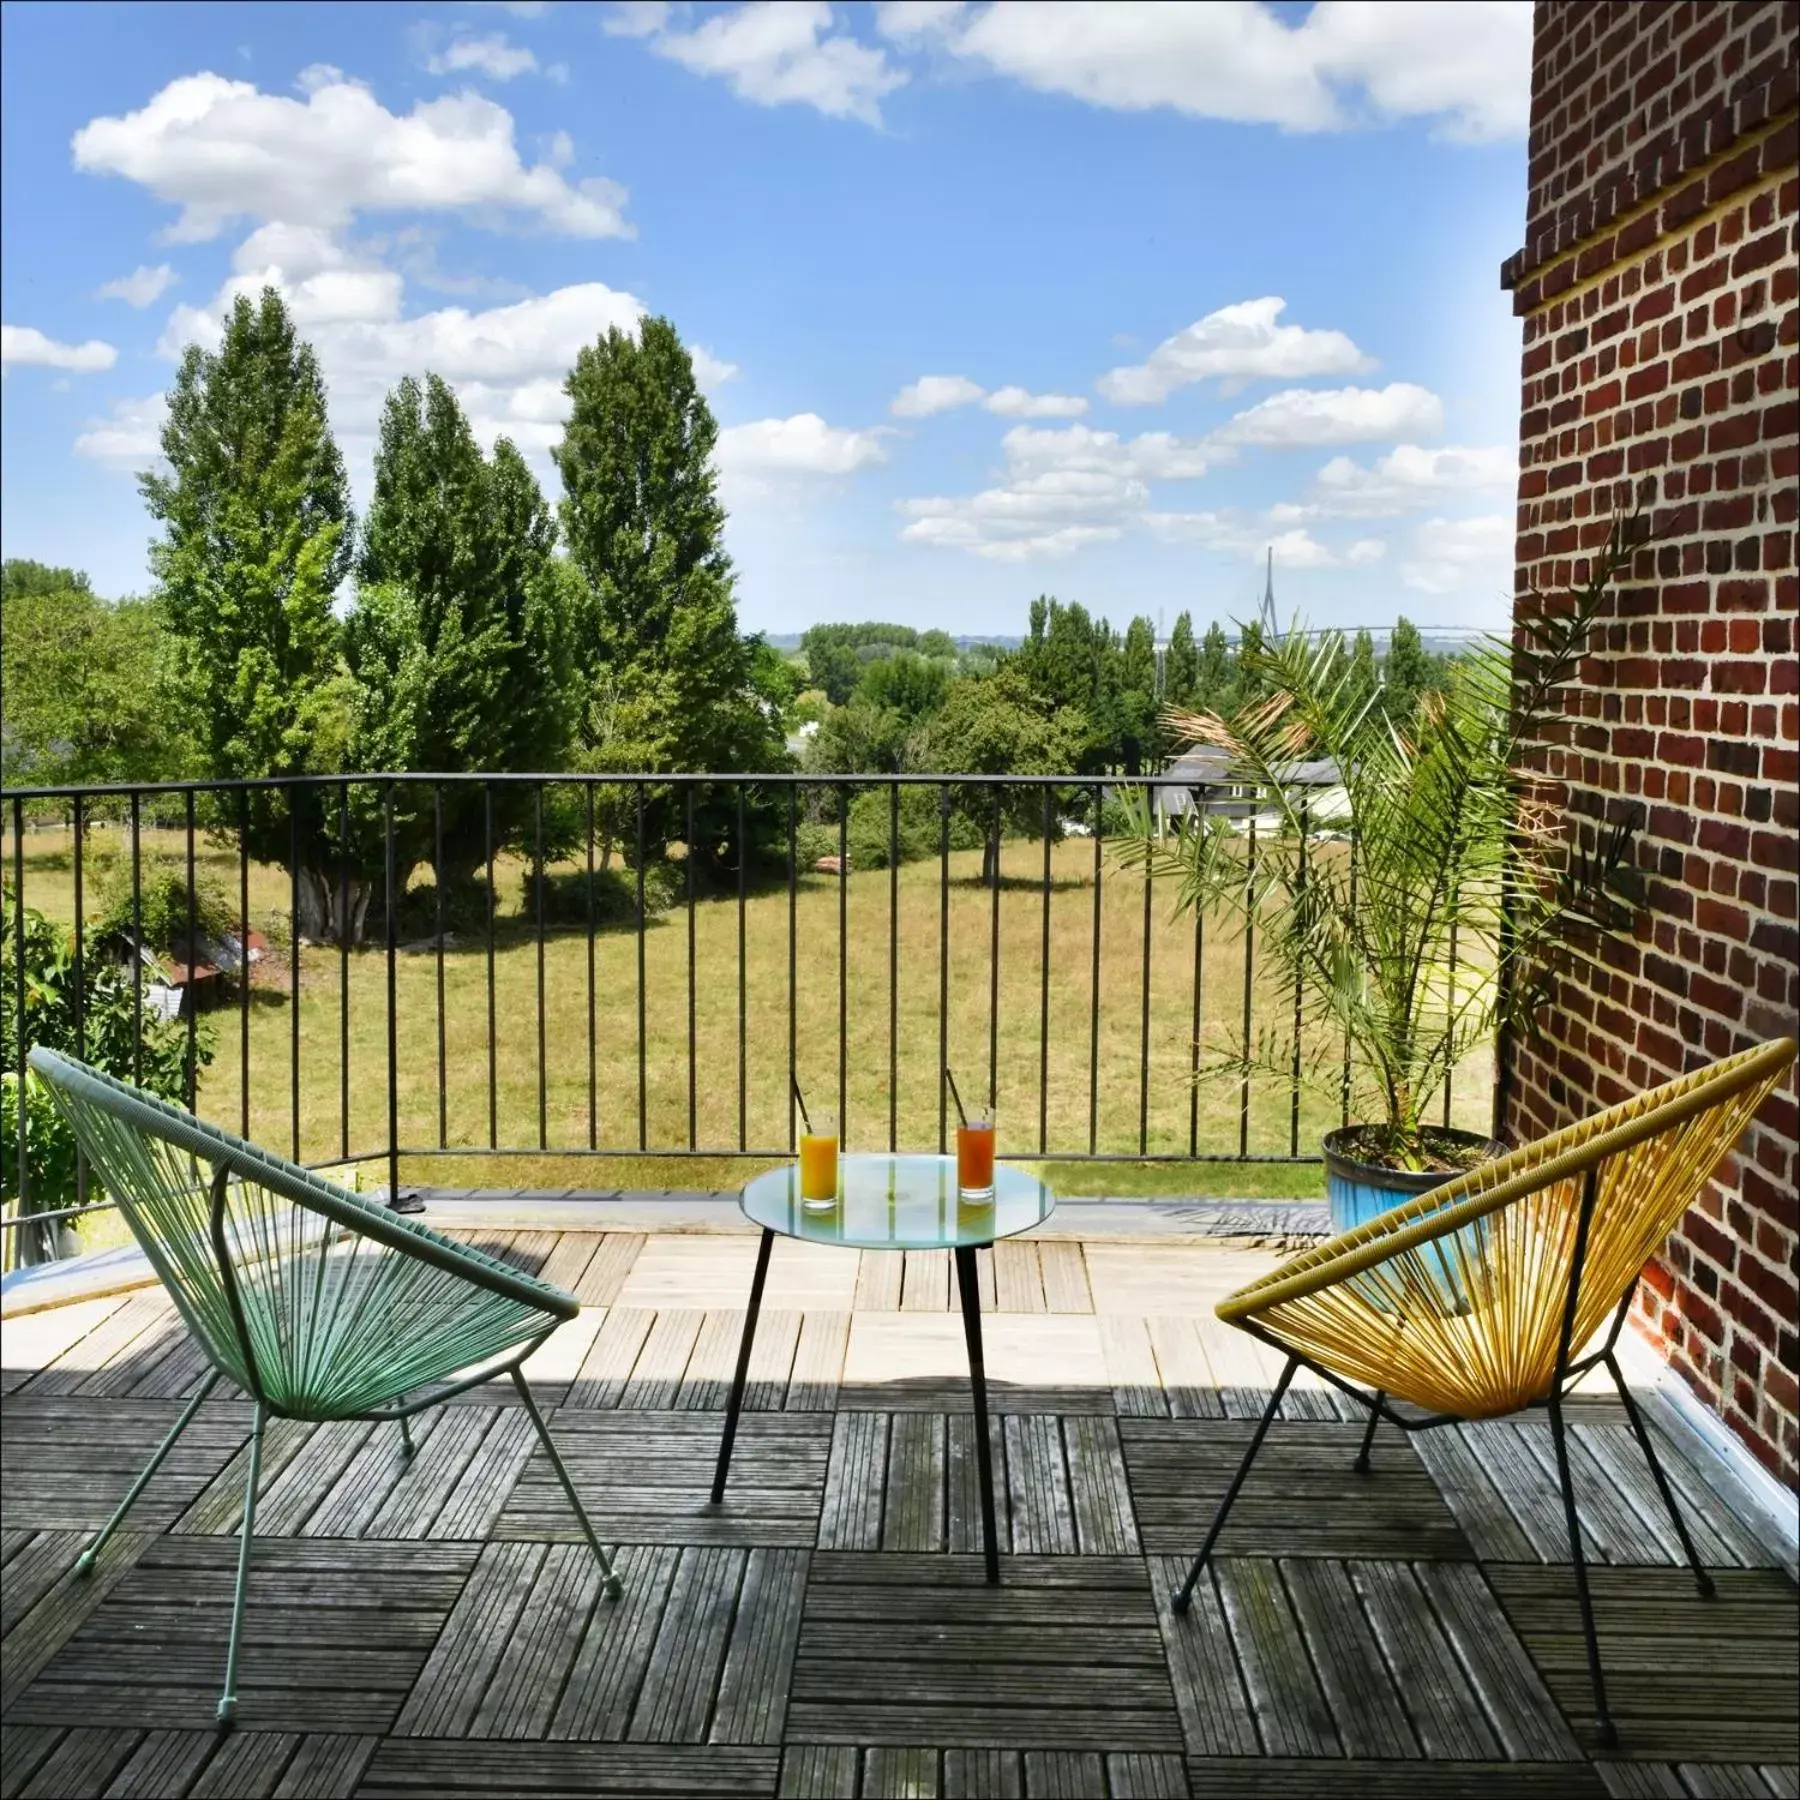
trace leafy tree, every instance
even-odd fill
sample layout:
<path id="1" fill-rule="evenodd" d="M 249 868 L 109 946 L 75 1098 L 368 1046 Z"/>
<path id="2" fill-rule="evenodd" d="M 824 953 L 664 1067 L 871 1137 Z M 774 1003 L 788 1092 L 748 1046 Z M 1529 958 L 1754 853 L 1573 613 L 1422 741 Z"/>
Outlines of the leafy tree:
<path id="1" fill-rule="evenodd" d="M 1191 615 L 1185 609 L 1176 618 L 1165 653 L 1162 698 L 1165 705 L 1190 709 L 1195 705 L 1198 695 L 1200 668 L 1199 652 L 1194 636 Z"/>
<path id="2" fill-rule="evenodd" d="M 919 634 L 915 648 L 922 656 L 954 662 L 957 655 L 957 647 L 953 638 L 945 631 L 934 629 Z"/>
<path id="3" fill-rule="evenodd" d="M 509 439 L 499 439 L 491 459 L 483 457 L 452 389 L 430 374 L 423 385 L 407 376 L 387 398 L 375 462 L 375 487 L 358 561 L 359 605 L 346 624 L 346 658 L 358 685 L 351 750 L 354 766 L 377 769 L 462 772 L 546 770 L 563 766 L 575 724 L 573 592 L 552 571 L 555 525 L 532 473 Z M 477 789 L 450 784 L 443 790 L 443 862 L 435 877 L 446 889 L 465 885 L 486 855 L 485 799 Z M 437 853 L 430 796 L 402 789 L 396 808 L 400 872 Z M 516 842 L 533 813 L 528 791 L 503 785 L 493 789 L 495 846 Z"/>
<path id="4" fill-rule="evenodd" d="M 904 651 L 865 667 L 858 685 L 859 694 L 873 704 L 898 713 L 910 725 L 942 708 L 953 681 L 948 664 Z"/>
<path id="5" fill-rule="evenodd" d="M 822 689 L 834 705 L 844 705 L 854 691 L 863 670 L 854 645 L 841 636 L 827 634 L 831 628 L 813 627 L 805 634 L 802 641 L 811 686 Z"/>
<path id="6" fill-rule="evenodd" d="M 142 475 L 141 490 L 164 535 L 150 550 L 165 615 L 177 642 L 176 681 L 191 711 L 202 765 L 210 776 L 232 778 L 305 774 L 341 766 L 349 695 L 339 660 L 341 629 L 332 604 L 352 555 L 352 518 L 343 463 L 328 426 L 324 386 L 311 348 L 298 339 L 280 295 L 266 287 L 258 302 L 237 298 L 216 353 L 189 347 L 171 390 L 161 443 L 170 471 Z M 350 845 L 336 843 L 318 797 L 297 796 L 303 929 L 315 937 L 352 933 L 367 902 L 367 887 Z M 248 853 L 260 860 L 287 863 L 290 839 L 287 798 L 261 791 L 249 797 Z M 339 907 L 338 875 L 342 875 L 349 908 Z"/>
<path id="7" fill-rule="evenodd" d="M 1389 715 L 1397 723 L 1404 723 L 1414 716 L 1420 695 L 1436 684 L 1434 660 L 1425 649 L 1418 628 L 1402 615 L 1397 621 L 1390 641 L 1384 669 L 1384 684 Z"/>
<path id="8" fill-rule="evenodd" d="M 1194 711 L 1215 710 L 1225 704 L 1234 678 L 1234 663 L 1230 644 L 1220 623 L 1215 619 L 1209 625 L 1201 643 L 1195 683 Z"/>
<path id="9" fill-rule="evenodd" d="M 1356 696 L 1365 704 L 1374 697 L 1380 686 L 1380 676 L 1371 636 L 1367 629 L 1358 629 L 1354 638 L 1347 678 L 1352 685 Z"/>
<path id="10" fill-rule="evenodd" d="M 752 647 L 737 631 L 731 564 L 723 546 L 724 510 L 717 499 L 712 461 L 717 425 L 695 381 L 691 358 L 669 320 L 648 317 L 635 337 L 616 328 L 580 352 L 565 387 L 572 406 L 564 437 L 554 453 L 564 485 L 561 518 L 570 557 L 592 594 L 585 735 L 590 766 L 614 766 L 625 750 L 641 769 L 677 771 L 781 769 L 787 761 L 778 730 L 754 688 Z M 646 835 L 659 849 L 682 830 L 682 803 L 669 793 L 648 795 Z M 731 829 L 732 803 L 707 797 L 700 822 L 700 853 L 711 862 Z"/>
<path id="11" fill-rule="evenodd" d="M 1253 621 L 1240 627 L 1232 682 L 1225 703 L 1231 709 L 1241 708 L 1266 695 L 1270 678 L 1270 664 L 1260 622 Z"/>
<path id="12" fill-rule="evenodd" d="M 1042 595 L 1031 605 L 1027 637 L 1011 664 L 1019 670 L 1039 704 L 1051 712 L 1066 709 L 1083 720 L 1087 734 L 1074 750 L 1069 772 L 1097 774 L 1117 761 L 1118 661 L 1116 638 L 1106 621 L 1091 618 L 1079 603 L 1067 605 Z"/>
<path id="13" fill-rule="evenodd" d="M 919 768 L 947 773 L 1035 775 L 1067 773 L 1090 730 L 1086 719 L 1073 707 L 1050 708 L 1032 689 L 1021 670 L 1010 666 L 985 679 L 958 681 L 925 733 L 918 759 Z M 955 789 L 954 807 L 984 832 L 983 880 L 990 883 L 997 877 L 997 845 L 992 831 L 996 791 L 1001 794 L 1001 822 L 1027 832 L 1042 830 L 1042 800 L 1036 790 Z"/>
<path id="14" fill-rule="evenodd" d="M 1128 776 L 1142 773 L 1146 763 L 1157 759 L 1160 747 L 1156 685 L 1154 630 L 1148 617 L 1134 617 L 1127 630 L 1120 656 L 1117 700 L 1118 752 Z"/>
<path id="15" fill-rule="evenodd" d="M 8 563 L 0 616 L 5 655 L 0 664 L 0 768 L 9 784 L 77 785 L 169 781 L 192 772 L 192 748 L 175 717 L 170 685 L 172 645 L 153 604 L 138 599 L 109 604 L 93 594 L 84 574 L 27 563 L 23 580 L 14 576 L 19 564 Z"/>
<path id="16" fill-rule="evenodd" d="M 84 571 L 46 565 L 30 559 L 8 558 L 0 568 L 0 597 L 5 600 L 72 591 L 83 593 L 92 592 L 89 578 Z"/>

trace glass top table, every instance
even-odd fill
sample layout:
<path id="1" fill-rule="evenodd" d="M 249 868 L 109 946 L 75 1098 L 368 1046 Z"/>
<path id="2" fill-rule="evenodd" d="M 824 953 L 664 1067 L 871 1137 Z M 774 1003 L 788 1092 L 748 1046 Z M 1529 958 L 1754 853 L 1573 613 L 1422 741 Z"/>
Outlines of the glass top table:
<path id="1" fill-rule="evenodd" d="M 984 1246 L 1044 1223 L 1055 1207 L 1055 1195 L 1044 1182 L 1017 1169 L 996 1164 L 994 1197 L 978 1202 L 958 1198 L 954 1156 L 868 1154 L 839 1158 L 839 1196 L 827 1207 L 802 1205 L 797 1165 L 770 1170 L 745 1184 L 741 1208 L 750 1221 L 782 1235 L 811 1242 L 874 1250 L 918 1250 Z"/>
<path id="2" fill-rule="evenodd" d="M 741 1209 L 762 1231 L 711 1495 L 714 1505 L 722 1505 L 772 1247 L 777 1236 L 862 1250 L 918 1251 L 949 1250 L 953 1255 L 970 1368 L 986 1579 L 998 1583 L 999 1565 L 980 1309 L 979 1249 L 1044 1222 L 1055 1208 L 1055 1193 L 1041 1181 L 1005 1164 L 996 1164 L 994 1197 L 976 1203 L 957 1193 L 956 1160 L 953 1156 L 871 1154 L 839 1157 L 839 1196 L 827 1206 L 804 1206 L 800 1199 L 798 1166 L 785 1166 L 753 1178 L 743 1189 Z"/>

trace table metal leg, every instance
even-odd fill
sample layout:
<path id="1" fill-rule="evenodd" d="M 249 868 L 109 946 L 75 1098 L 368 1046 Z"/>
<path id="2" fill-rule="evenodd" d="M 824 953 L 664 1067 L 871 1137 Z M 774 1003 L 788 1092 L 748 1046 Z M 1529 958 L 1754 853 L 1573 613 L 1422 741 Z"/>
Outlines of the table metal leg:
<path id="1" fill-rule="evenodd" d="M 979 1307 L 979 1277 L 975 1246 L 961 1246 L 954 1250 L 956 1270 L 967 1345 L 975 1422 L 977 1465 L 981 1498 L 987 1582 L 995 1585 L 1000 1581 L 985 1371 Z"/>
<path id="2" fill-rule="evenodd" d="M 763 1292 L 775 1233 L 765 1226 L 759 1246 L 746 1318 L 728 1404 L 727 1414 L 711 1494 L 712 1504 L 722 1504 L 732 1451 L 740 1414 Z"/>

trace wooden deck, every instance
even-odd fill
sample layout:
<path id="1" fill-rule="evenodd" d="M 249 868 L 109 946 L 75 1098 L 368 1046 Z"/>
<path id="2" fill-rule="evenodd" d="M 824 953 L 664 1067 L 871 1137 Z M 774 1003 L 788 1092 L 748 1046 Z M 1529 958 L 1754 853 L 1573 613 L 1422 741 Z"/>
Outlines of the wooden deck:
<path id="1" fill-rule="evenodd" d="M 705 1495 L 754 1255 L 753 1237 L 519 1232 L 483 1241 L 579 1293 L 586 1310 L 533 1360 L 532 1382 L 604 1538 L 619 1543 L 625 1598 L 607 1603 L 523 1412 L 492 1388 L 428 1415 L 410 1466 L 391 1426 L 274 1424 L 266 1444 L 236 1733 L 214 1733 L 250 1407 L 238 1397 L 209 1402 L 87 1584 L 68 1577 L 84 1534 L 103 1521 L 202 1373 L 199 1360 L 159 1290 L 72 1304 L 6 1323 L 0 1474 L 0 1795 L 732 1794 L 737 1796 L 1794 1795 L 1800 1791 L 1800 1598 L 1790 1577 L 1709 1485 L 1703 1452 L 1672 1434 L 1666 1452 L 1721 1592 L 1699 1600 L 1617 1405 L 1585 1400 L 1574 1432 L 1604 1650 L 1623 1746 L 1594 1760 L 1581 1643 L 1545 1425 L 1529 1420 L 1378 1440 L 1373 1476 L 1350 1472 L 1360 1429 L 1318 1385 L 1292 1390 L 1191 1614 L 1176 1620 L 1165 1602 L 1265 1402 L 1271 1358 L 1212 1319 L 1212 1303 L 1273 1259 L 1215 1247 L 1064 1241 L 1010 1243 L 983 1257 L 1004 1583 L 981 1581 L 971 1426 L 947 1259 L 776 1247 L 728 1501 L 712 1510 Z"/>

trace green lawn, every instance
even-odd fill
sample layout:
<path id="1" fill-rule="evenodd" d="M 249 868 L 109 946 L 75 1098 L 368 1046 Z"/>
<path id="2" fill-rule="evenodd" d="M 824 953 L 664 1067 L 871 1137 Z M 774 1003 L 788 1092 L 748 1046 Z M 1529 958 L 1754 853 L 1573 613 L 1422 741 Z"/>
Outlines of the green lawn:
<path id="1" fill-rule="evenodd" d="M 594 943 L 594 1110 L 589 1120 L 588 943 L 581 931 L 551 931 L 542 946 L 543 1050 L 539 1060 L 539 944 L 519 909 L 521 866 L 500 867 L 492 1070 L 499 1146 L 529 1152 L 545 1146 L 624 1154 L 409 1158 L 404 1177 L 460 1185 L 716 1187 L 735 1184 L 756 1166 L 710 1154 L 739 1145 L 738 907 L 733 896 L 693 907 L 694 1080 L 690 1137 L 688 916 L 682 908 L 653 921 L 645 935 L 644 1148 L 700 1151 L 694 1158 L 638 1156 L 637 944 L 631 930 L 605 930 Z M 1236 1082 L 1191 1084 L 1195 924 L 1171 915 L 1170 894 L 1150 893 L 1148 1060 L 1143 1008 L 1145 901 L 1142 879 L 1105 867 L 1101 881 L 1099 1007 L 1093 1011 L 1094 846 L 1074 839 L 1052 850 L 1048 1008 L 1044 1015 L 1042 844 L 1006 843 L 998 918 L 997 1105 L 1003 1155 L 1073 1154 L 1099 1152 L 1235 1155 L 1241 1101 Z M 847 1149 L 886 1147 L 889 1127 L 889 928 L 898 930 L 896 1133 L 901 1147 L 937 1146 L 940 874 L 935 860 L 901 868 L 895 914 L 887 871 L 801 878 L 794 914 L 796 976 L 792 999 L 799 1078 L 813 1108 L 836 1107 L 842 1059 Z M 309 1162 L 386 1145 L 387 958 L 380 948 L 353 951 L 343 972 L 336 949 L 303 947 L 299 988 L 299 1154 Z M 749 1147 L 780 1147 L 788 1132 L 789 904 L 786 886 L 752 895 L 744 910 L 745 996 L 743 1125 Z M 248 1030 L 249 1135 L 292 1152 L 293 1003 L 284 874 L 261 866 L 251 868 L 251 919 L 275 944 L 253 987 Z M 948 1051 L 965 1096 L 986 1092 L 989 1064 L 994 894 L 979 883 L 979 852 L 951 856 Z M 443 1142 L 456 1149 L 490 1145 L 487 957 L 482 943 L 463 941 L 444 954 Z M 424 1149 L 440 1143 L 436 957 L 416 949 L 395 958 L 399 1122 L 402 1143 Z M 1322 1191 L 1317 1166 L 1120 1163 L 1054 1169 L 1066 1192 L 1292 1196 Z M 1202 1030 L 1214 1045 L 1242 1020 L 1244 945 L 1212 930 L 1202 959 Z M 236 1006 L 210 1015 L 219 1050 L 200 1087 L 201 1113 L 237 1129 L 246 1072 Z M 73 880 L 68 833 L 26 832 L 25 901 L 54 916 L 73 916 Z M 1291 1142 L 1289 1084 L 1271 1079 L 1253 1084 L 1247 1144 L 1253 1154 L 1287 1154 Z M 1309 1154 L 1338 1117 L 1336 1092 L 1302 1092 L 1298 1146 Z M 1456 1118 L 1484 1123 L 1491 1073 L 1481 1057 L 1458 1073 Z M 1254 1027 L 1286 1041 L 1293 1000 L 1257 975 Z M 116 827 L 95 827 L 86 852 L 85 904 L 92 917 L 104 862 L 121 847 Z M 207 844 L 199 858 L 228 893 L 237 892 L 235 853 Z M 177 835 L 146 832 L 147 841 L 172 852 Z M 348 1083 L 339 1038 L 348 1005 Z M 839 1040 L 840 954 L 846 1006 Z"/>

